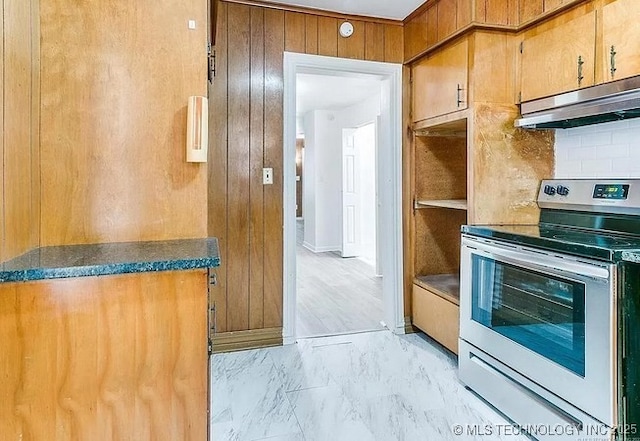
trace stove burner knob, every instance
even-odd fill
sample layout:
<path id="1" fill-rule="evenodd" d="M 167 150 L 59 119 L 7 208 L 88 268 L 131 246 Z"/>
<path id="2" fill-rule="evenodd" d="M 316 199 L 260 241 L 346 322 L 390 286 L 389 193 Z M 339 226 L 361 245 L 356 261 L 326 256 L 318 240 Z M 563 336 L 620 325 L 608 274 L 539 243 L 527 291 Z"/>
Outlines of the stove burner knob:
<path id="1" fill-rule="evenodd" d="M 556 191 L 556 188 L 550 185 L 545 185 L 543 192 L 548 195 L 551 196 L 555 195 Z"/>
<path id="2" fill-rule="evenodd" d="M 562 196 L 566 196 L 569 194 L 569 190 L 568 188 L 564 186 L 558 185 L 556 190 L 557 194 Z"/>

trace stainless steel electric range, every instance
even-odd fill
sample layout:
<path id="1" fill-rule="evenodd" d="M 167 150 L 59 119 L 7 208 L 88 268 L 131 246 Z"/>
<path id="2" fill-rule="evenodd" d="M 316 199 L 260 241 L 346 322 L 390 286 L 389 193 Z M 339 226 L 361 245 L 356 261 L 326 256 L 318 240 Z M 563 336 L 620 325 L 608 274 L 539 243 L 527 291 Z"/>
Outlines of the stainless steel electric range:
<path id="1" fill-rule="evenodd" d="M 550 180 L 542 182 L 538 198 L 541 213 L 539 225 L 467 225 L 462 228 L 459 369 L 460 380 L 535 438 L 542 440 L 616 439 L 621 440 L 640 438 L 640 180 Z"/>

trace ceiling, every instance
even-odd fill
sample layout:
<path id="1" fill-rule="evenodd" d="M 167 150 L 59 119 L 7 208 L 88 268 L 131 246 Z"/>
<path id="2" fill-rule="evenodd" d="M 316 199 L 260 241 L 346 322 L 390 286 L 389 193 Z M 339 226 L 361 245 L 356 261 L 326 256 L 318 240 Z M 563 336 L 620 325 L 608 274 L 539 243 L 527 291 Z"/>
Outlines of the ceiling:
<path id="1" fill-rule="evenodd" d="M 373 95 L 380 92 L 381 80 L 373 76 L 333 76 L 313 74 L 296 74 L 296 113 L 299 117 L 311 110 L 336 110 L 356 104 Z"/>
<path id="2" fill-rule="evenodd" d="M 424 0 L 269 0 L 274 3 L 305 7 L 348 14 L 392 19 L 397 20 L 402 20 L 426 1 Z"/>

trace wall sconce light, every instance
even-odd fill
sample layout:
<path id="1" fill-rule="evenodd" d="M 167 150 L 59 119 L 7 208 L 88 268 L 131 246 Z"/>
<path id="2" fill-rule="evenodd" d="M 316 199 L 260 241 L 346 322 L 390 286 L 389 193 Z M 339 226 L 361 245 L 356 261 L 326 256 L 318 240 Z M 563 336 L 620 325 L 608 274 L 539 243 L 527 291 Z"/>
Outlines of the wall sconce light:
<path id="1" fill-rule="evenodd" d="M 201 96 L 191 96 L 188 100 L 186 154 L 187 162 L 207 162 L 208 138 L 208 98 Z"/>

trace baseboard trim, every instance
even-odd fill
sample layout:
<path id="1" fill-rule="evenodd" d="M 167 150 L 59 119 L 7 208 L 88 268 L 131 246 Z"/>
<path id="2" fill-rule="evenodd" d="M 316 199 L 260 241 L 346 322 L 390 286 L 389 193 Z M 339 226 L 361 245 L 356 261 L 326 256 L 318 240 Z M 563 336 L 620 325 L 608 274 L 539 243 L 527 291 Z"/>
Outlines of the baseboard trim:
<path id="1" fill-rule="evenodd" d="M 304 247 L 311 251 L 315 253 L 328 252 L 339 252 L 341 251 L 340 247 L 332 246 L 316 247 L 312 245 L 307 242 L 303 242 L 303 247 Z"/>
<path id="2" fill-rule="evenodd" d="M 281 346 L 283 343 L 282 328 L 269 328 L 252 330 L 227 332 L 214 334 L 212 339 L 213 341 L 213 353 L 227 352 L 275 346 Z"/>
<path id="3" fill-rule="evenodd" d="M 419 332 L 419 329 L 412 324 L 412 320 L 410 316 L 406 316 L 404 322 L 405 320 L 405 334 L 407 334 Z"/>

